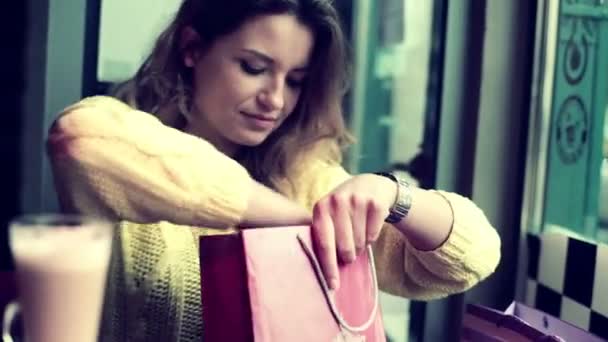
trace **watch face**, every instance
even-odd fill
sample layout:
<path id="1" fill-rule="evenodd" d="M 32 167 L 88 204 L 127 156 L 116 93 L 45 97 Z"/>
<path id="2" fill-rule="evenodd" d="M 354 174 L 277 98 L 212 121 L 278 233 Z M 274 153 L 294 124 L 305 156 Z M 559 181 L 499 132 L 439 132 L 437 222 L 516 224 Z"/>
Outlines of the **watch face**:
<path id="1" fill-rule="evenodd" d="M 587 113 L 581 100 L 578 96 L 570 96 L 562 105 L 558 114 L 556 125 L 555 139 L 559 156 L 564 164 L 574 164 L 580 159 L 585 149 L 588 138 L 588 126 Z"/>

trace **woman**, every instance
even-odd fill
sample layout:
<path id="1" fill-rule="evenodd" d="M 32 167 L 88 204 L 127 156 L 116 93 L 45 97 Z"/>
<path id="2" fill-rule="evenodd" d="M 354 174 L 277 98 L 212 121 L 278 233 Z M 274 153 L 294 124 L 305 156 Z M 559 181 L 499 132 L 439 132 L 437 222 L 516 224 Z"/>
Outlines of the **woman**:
<path id="1" fill-rule="evenodd" d="M 66 109 L 50 130 L 49 147 L 59 197 L 64 210 L 108 217 L 121 221 L 113 262 L 103 330 L 111 340 L 198 340 L 201 332 L 197 241 L 200 236 L 234 231 L 234 227 L 311 224 L 317 254 L 326 277 L 332 288 L 339 288 L 338 262 L 348 263 L 368 244 L 373 244 L 381 289 L 395 294 L 415 299 L 431 299 L 466 290 L 494 271 L 500 257 L 500 240 L 482 212 L 472 202 L 456 194 L 412 188 L 390 176 L 367 174 L 351 176 L 340 166 L 340 150 L 348 141 L 340 107 L 346 79 L 345 43 L 334 8 L 329 0 L 185 0 L 174 20 L 158 39 L 153 51 L 136 75 L 117 92 L 121 101 L 108 97 L 95 97 L 84 100 Z"/>

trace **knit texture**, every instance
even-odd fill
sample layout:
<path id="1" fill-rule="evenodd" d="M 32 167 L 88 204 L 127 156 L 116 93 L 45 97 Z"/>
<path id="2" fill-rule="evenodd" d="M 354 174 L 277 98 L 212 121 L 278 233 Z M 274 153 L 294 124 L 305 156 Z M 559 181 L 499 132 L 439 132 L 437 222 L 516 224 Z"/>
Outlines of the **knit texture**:
<path id="1" fill-rule="evenodd" d="M 62 206 L 67 210 L 107 217 L 118 222 L 104 308 L 102 327 L 102 341 L 199 341 L 202 333 L 198 237 L 203 235 L 232 233 L 246 207 L 251 182 L 245 169 L 201 139 L 189 136 L 166 126 L 149 114 L 135 110 L 110 97 L 94 97 L 82 101 L 64 111 L 61 119 L 51 130 L 48 144 L 57 189 Z M 451 206 L 454 216 L 452 231 L 442 246 L 434 251 L 418 251 L 392 226 L 386 225 L 373 247 L 380 289 L 390 293 L 414 299 L 435 299 L 466 290 L 493 272 L 500 260 L 500 241 L 497 234 L 480 209 L 468 199 L 453 193 L 438 192 Z M 280 192 L 311 210 L 315 202 L 351 176 L 340 165 L 327 158 L 320 144 L 291 168 L 287 179 L 277 180 Z M 203 218 L 217 223 L 218 229 L 198 227 Z"/>

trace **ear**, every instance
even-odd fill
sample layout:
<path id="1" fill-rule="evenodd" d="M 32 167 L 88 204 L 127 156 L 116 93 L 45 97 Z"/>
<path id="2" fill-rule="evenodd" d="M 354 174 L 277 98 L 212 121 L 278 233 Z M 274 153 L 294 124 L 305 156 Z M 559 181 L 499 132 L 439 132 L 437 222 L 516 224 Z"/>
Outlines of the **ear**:
<path id="1" fill-rule="evenodd" d="M 179 44 L 183 62 L 186 67 L 190 68 L 194 67 L 200 56 L 200 52 L 201 40 L 200 36 L 191 26 L 187 26 L 182 29 L 180 36 L 180 44 Z"/>

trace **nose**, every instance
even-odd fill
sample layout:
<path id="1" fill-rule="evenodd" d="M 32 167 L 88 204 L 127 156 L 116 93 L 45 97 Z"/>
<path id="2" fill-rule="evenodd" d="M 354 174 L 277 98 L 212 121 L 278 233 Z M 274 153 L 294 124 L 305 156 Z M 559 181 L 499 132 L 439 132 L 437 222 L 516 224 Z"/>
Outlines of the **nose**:
<path id="1" fill-rule="evenodd" d="M 267 110 L 272 111 L 282 110 L 285 104 L 285 86 L 283 82 L 277 80 L 263 89 L 260 93 L 258 97 L 260 102 Z"/>

